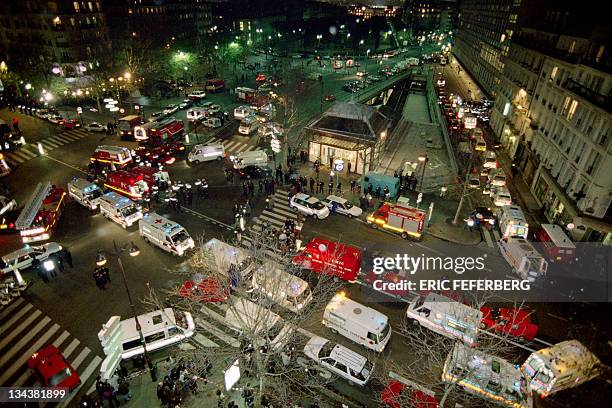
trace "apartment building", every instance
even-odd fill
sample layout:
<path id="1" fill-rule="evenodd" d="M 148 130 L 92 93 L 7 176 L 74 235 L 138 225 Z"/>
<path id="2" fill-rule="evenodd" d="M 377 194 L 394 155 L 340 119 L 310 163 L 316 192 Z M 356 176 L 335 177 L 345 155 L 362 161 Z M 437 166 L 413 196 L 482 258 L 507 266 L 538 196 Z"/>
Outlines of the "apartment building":
<path id="1" fill-rule="evenodd" d="M 415 35 L 419 35 L 427 32 L 436 31 L 451 31 L 455 29 L 458 10 L 458 1 L 454 0 L 406 0 L 403 19 L 411 28 Z"/>
<path id="2" fill-rule="evenodd" d="M 545 217 L 568 228 L 576 239 L 612 243 L 612 207 L 612 144 L 610 134 L 612 130 L 612 100 L 610 96 L 612 89 L 612 60 L 609 53 L 609 32 L 589 25 L 588 36 L 565 32 L 554 32 L 525 28 L 515 35 L 509 51 L 491 118 L 491 126 L 523 174 L 535 197 L 542 206 Z"/>
<path id="3" fill-rule="evenodd" d="M 23 1 L 19 0 L 2 0 L 0 4 L 0 54 L 5 55 L 10 66 L 25 72 L 34 71 L 72 76 L 87 71 L 89 63 L 95 63 L 97 56 L 110 52 L 111 46 L 106 25 L 106 17 L 100 0 L 83 1 L 61 0 L 46 1 L 38 0 Z"/>

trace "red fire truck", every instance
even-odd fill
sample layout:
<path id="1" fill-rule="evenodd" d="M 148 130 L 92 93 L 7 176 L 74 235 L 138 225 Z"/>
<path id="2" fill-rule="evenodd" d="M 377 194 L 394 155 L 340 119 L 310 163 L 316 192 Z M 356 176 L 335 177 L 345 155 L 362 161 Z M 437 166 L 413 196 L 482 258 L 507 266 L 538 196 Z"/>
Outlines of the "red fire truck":
<path id="1" fill-rule="evenodd" d="M 104 183 L 104 187 L 120 194 L 134 200 L 142 199 L 144 195 L 148 192 L 149 187 L 144 180 L 145 176 L 141 174 L 135 174 L 129 171 L 119 170 L 108 174 L 106 181 Z"/>
<path id="2" fill-rule="evenodd" d="M 547 255 L 550 261 L 555 262 L 564 262 L 571 263 L 576 260 L 576 246 L 566 234 L 559 225 L 553 224 L 542 224 L 540 229 L 535 234 L 537 240 L 541 242 L 541 246 L 543 250 Z"/>
<path id="3" fill-rule="evenodd" d="M 65 204 L 66 193 L 63 189 L 52 186 L 50 182 L 44 183 L 39 183 L 29 200 L 24 206 L 23 210 L 15 222 L 16 229 L 20 230 L 23 242 L 27 243 L 49 239 L 56 229 L 57 225 Z"/>
<path id="4" fill-rule="evenodd" d="M 421 239 L 426 217 L 426 212 L 406 205 L 384 202 L 374 213 L 367 217 L 367 222 L 375 228 L 380 227 L 400 234 L 402 238 L 406 239 L 410 238 Z"/>
<path id="5" fill-rule="evenodd" d="M 136 166 L 128 171 L 138 177 L 142 177 L 142 180 L 150 187 L 157 185 L 163 185 L 167 187 L 171 184 L 168 172 L 159 170 L 159 169 L 153 167 L 143 166 Z"/>
<path id="6" fill-rule="evenodd" d="M 118 126 L 121 138 L 132 138 L 134 133 L 134 128 L 142 124 L 143 122 L 141 116 L 137 115 L 129 115 L 119 119 L 119 123 Z"/>
<path id="7" fill-rule="evenodd" d="M 157 146 L 160 145 L 165 144 L 169 141 L 175 141 L 184 133 L 184 125 L 182 121 L 174 118 L 167 118 L 159 121 L 150 122 L 134 128 L 134 138 L 140 142 L 146 142 L 149 144 Z"/>
<path id="8" fill-rule="evenodd" d="M 257 95 L 257 91 L 253 89 L 244 87 L 236 87 L 235 92 L 237 100 L 249 102 L 253 101 Z"/>
<path id="9" fill-rule="evenodd" d="M 331 276 L 336 276 L 344 281 L 355 282 L 361 269 L 362 254 L 360 249 L 356 247 L 324 239 L 319 237 L 314 237 L 293 259 L 293 264 L 301 266 L 314 272 Z"/>
<path id="10" fill-rule="evenodd" d="M 223 91 L 225 89 L 225 85 L 224 80 L 219 78 L 218 78 L 208 80 L 207 81 L 205 85 L 205 89 L 207 92 L 214 93 Z"/>
<path id="11" fill-rule="evenodd" d="M 93 163 L 98 163 L 104 165 L 108 165 L 112 164 L 119 167 L 123 167 L 128 165 L 132 163 L 132 157 L 129 149 L 125 147 L 101 145 L 96 148 L 90 160 Z"/>

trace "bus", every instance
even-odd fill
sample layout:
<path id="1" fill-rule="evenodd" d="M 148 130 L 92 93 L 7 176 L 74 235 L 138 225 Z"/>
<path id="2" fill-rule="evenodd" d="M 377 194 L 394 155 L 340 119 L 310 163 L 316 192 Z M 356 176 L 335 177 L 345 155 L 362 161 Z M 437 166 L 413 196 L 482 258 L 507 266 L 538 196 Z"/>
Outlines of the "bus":
<path id="1" fill-rule="evenodd" d="M 442 376 L 443 381 L 462 386 L 466 392 L 473 394 L 507 407 L 520 408 L 530 408 L 534 406 L 530 391 L 527 387 L 521 372 L 517 366 L 503 359 L 466 346 L 460 343 L 456 343 L 453 349 L 448 355 L 444 365 Z"/>
<path id="2" fill-rule="evenodd" d="M 151 352 L 163 348 L 176 344 L 192 336 L 195 330 L 195 324 L 191 313 L 180 311 L 174 311 L 171 307 L 146 313 L 138 316 L 138 321 L 141 327 L 142 332 L 145 341 L 147 352 Z M 139 331 L 137 330 L 134 318 L 129 318 L 120 322 L 121 326 L 121 341 L 122 351 L 121 358 L 127 359 L 144 353 Z"/>
<path id="3" fill-rule="evenodd" d="M 559 225 L 553 224 L 542 224 L 540 229 L 535 234 L 537 241 L 541 242 L 542 247 L 551 262 L 556 262 L 557 261 L 571 263 L 576 260 L 576 246 L 566 234 Z"/>

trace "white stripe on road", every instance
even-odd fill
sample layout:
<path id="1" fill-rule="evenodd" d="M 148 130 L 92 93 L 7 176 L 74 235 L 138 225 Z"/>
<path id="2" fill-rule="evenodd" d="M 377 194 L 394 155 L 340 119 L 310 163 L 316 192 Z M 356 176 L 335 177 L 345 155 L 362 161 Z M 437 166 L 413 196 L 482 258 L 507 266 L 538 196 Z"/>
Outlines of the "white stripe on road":
<path id="1" fill-rule="evenodd" d="M 86 134 L 82 135 L 77 133 L 78 134 L 72 133 L 63 133 L 62 136 L 71 141 L 71 142 L 80 140 L 81 139 L 86 136 Z"/>
<path id="2" fill-rule="evenodd" d="M 242 145 L 234 152 L 238 153 L 242 152 L 245 148 L 249 147 L 249 145 L 244 144 L 240 144 Z"/>
<path id="3" fill-rule="evenodd" d="M 500 234 L 499 233 L 496 229 L 491 230 L 493 231 L 493 235 L 495 238 L 495 240 L 496 242 L 500 240 L 501 238 Z"/>
<path id="4" fill-rule="evenodd" d="M 204 328 L 212 334 L 220 339 L 230 346 L 237 348 L 241 345 L 238 340 L 226 334 L 213 325 L 207 321 L 200 319 L 196 318 L 196 322 L 198 326 L 200 326 Z"/>
<path id="5" fill-rule="evenodd" d="M 208 348 L 215 347 L 219 347 L 219 345 L 211 340 L 207 338 L 200 333 L 196 333 L 193 337 L 193 340 L 197 343 L 203 347 Z"/>
<path id="6" fill-rule="evenodd" d="M 73 142 L 74 141 L 70 139 L 65 136 L 61 135 L 56 135 L 55 138 L 56 139 L 60 141 L 64 144 Z"/>
<path id="7" fill-rule="evenodd" d="M 26 369 L 22 374 L 12 385 L 16 387 L 21 387 L 31 376 L 32 378 L 32 372 L 28 369 Z"/>
<path id="8" fill-rule="evenodd" d="M 17 312 L 8 322 L 4 323 L 0 329 L 0 338 L 4 332 L 8 329 L 17 321 L 27 312 L 33 307 L 32 304 L 28 303 L 24 307 L 17 311 Z"/>
<path id="9" fill-rule="evenodd" d="M 8 344 L 18 335 L 30 325 L 34 321 L 42 314 L 40 310 L 36 309 L 33 313 L 16 328 L 9 333 L 7 335 L 0 343 L 0 350 L 3 350 L 6 346 Z M 50 320 L 50 318 L 46 317 L 46 321 L 40 322 L 39 325 L 42 323 L 47 324 Z"/>
<path id="10" fill-rule="evenodd" d="M 86 346 L 81 352 L 71 363 L 72 367 L 76 370 L 90 353 L 90 349 Z"/>
<path id="11" fill-rule="evenodd" d="M 54 346 L 59 348 L 62 343 L 70 336 L 70 333 L 68 331 L 64 330 L 64 331 L 53 343 Z"/>
<path id="12" fill-rule="evenodd" d="M 6 316 L 10 315 L 13 311 L 13 309 L 17 308 L 20 304 L 24 302 L 24 301 L 23 297 L 20 297 L 7 307 L 0 313 L 0 320 L 4 319 Z"/>
<path id="13" fill-rule="evenodd" d="M 70 355 L 76 348 L 80 343 L 80 341 L 79 340 L 75 338 L 65 350 L 63 351 L 64 357 L 68 358 Z"/>
<path id="14" fill-rule="evenodd" d="M 55 143 L 58 143 L 59 145 L 63 145 L 67 143 L 67 141 L 62 139 L 58 136 L 57 135 L 49 138 L 47 138 Z"/>
<path id="15" fill-rule="evenodd" d="M 101 364 L 102 360 L 99 356 L 95 356 L 95 357 L 90 363 L 84 371 L 79 376 L 81 380 L 81 384 L 74 390 L 70 393 L 68 397 L 61 402 L 58 406 L 61 407 L 67 407 L 71 401 L 79 392 L 81 388 L 87 381 L 98 367 Z M 87 392 L 87 395 L 91 394 L 95 389 L 95 381 Z"/>
<path id="16" fill-rule="evenodd" d="M 491 238 L 490 231 L 486 230 L 481 230 L 483 236 L 488 246 L 492 248 L 494 247 L 493 243 Z"/>
<path id="17" fill-rule="evenodd" d="M 249 145 L 248 145 L 247 149 L 243 152 L 247 152 L 250 151 L 255 150 L 255 146 Z M 260 149 L 257 149 L 257 151 L 260 151 Z"/>
<path id="18" fill-rule="evenodd" d="M 7 156 L 11 153 L 7 153 L 7 154 L 5 157 L 6 163 L 10 165 L 8 166 L 13 166 L 13 167 L 17 166 L 25 160 L 18 159 L 14 157 L 10 156 Z"/>
<path id="19" fill-rule="evenodd" d="M 54 142 L 47 139 L 43 139 L 40 143 L 45 147 L 50 150 L 54 149 L 60 146 L 60 144 Z"/>
<path id="20" fill-rule="evenodd" d="M 37 147 L 33 145 L 25 145 L 18 151 L 20 152 L 27 157 L 32 158 L 36 157 L 39 155 Z M 34 149 L 35 150 L 30 150 L 30 149 Z"/>
<path id="21" fill-rule="evenodd" d="M 17 359 L 4 373 L 0 378 L 0 384 L 6 384 L 7 380 L 19 369 L 19 367 L 23 366 L 31 355 L 39 350 L 60 328 L 59 324 L 54 324 L 51 328 L 41 335 L 36 342 Z"/>
<path id="22" fill-rule="evenodd" d="M 284 221 L 280 221 L 276 219 L 274 219 L 263 215 L 259 217 L 258 218 L 258 224 L 263 224 L 264 222 L 268 222 L 277 226 L 282 227 L 284 226 Z"/>
<path id="23" fill-rule="evenodd" d="M 23 159 L 23 161 L 27 161 L 31 159 L 36 156 L 31 156 L 22 151 L 15 151 L 11 153 L 12 155 L 17 157 Z"/>
<path id="24" fill-rule="evenodd" d="M 223 143 L 225 147 L 226 150 L 229 150 L 233 148 L 235 144 L 239 143 L 235 141 L 229 141 L 231 142 Z"/>

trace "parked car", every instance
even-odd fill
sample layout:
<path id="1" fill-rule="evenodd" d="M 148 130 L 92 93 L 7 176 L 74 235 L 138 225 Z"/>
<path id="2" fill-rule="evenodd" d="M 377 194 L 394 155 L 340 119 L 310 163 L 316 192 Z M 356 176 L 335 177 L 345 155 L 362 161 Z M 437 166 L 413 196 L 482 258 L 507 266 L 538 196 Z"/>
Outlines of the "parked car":
<path id="1" fill-rule="evenodd" d="M 90 122 L 92 123 L 86 125 L 84 128 L 85 129 L 90 132 L 106 132 L 107 130 L 107 126 L 105 125 L 100 124 L 96 122 Z"/>
<path id="2" fill-rule="evenodd" d="M 179 295 L 182 297 L 199 302 L 208 303 L 221 303 L 228 300 L 230 293 L 230 282 L 225 282 L 225 284 L 216 277 L 209 277 L 202 276 L 184 282 L 179 291 Z"/>
<path id="3" fill-rule="evenodd" d="M 317 219 L 325 219 L 329 214 L 329 209 L 315 197 L 313 197 L 303 193 L 298 193 L 291 198 L 290 203 L 290 207 L 295 211 L 300 212 L 305 215 L 310 216 Z"/>
<path id="4" fill-rule="evenodd" d="M 211 114 L 215 114 L 221 111 L 221 106 L 217 104 L 211 104 L 208 109 L 208 112 Z"/>
<path id="5" fill-rule="evenodd" d="M 53 114 L 53 115 L 48 116 L 47 119 L 50 122 L 54 124 L 62 125 L 64 122 L 64 117 L 60 115 Z"/>
<path id="6" fill-rule="evenodd" d="M 507 182 L 506 177 L 503 171 L 501 169 L 495 172 L 491 172 L 488 177 L 489 180 L 492 186 L 505 186 Z"/>
<path id="7" fill-rule="evenodd" d="M 491 151 L 487 151 L 485 155 L 483 166 L 484 168 L 488 168 L 493 169 L 499 168 L 499 164 L 497 160 L 495 152 Z"/>
<path id="8" fill-rule="evenodd" d="M 250 165 L 240 169 L 235 169 L 242 179 L 248 179 L 246 178 L 255 179 L 271 178 L 273 175 L 273 171 L 271 168 L 252 165 Z"/>
<path id="9" fill-rule="evenodd" d="M 47 119 L 47 117 L 52 113 L 47 109 L 40 109 L 36 110 L 35 116 L 42 119 Z"/>
<path id="10" fill-rule="evenodd" d="M 193 101 L 186 99 L 187 100 L 183 100 L 178 106 L 180 110 L 183 110 L 188 108 L 192 106 L 193 106 Z"/>
<path id="11" fill-rule="evenodd" d="M 505 206 L 512 205 L 512 199 L 509 190 L 505 187 L 501 186 L 499 187 L 494 187 L 491 191 L 491 197 L 495 205 L 499 207 Z"/>
<path id="12" fill-rule="evenodd" d="M 333 343 L 319 336 L 313 336 L 307 343 L 304 348 L 304 354 L 329 371 L 347 380 L 351 383 L 363 386 L 369 381 L 373 373 L 374 368 L 374 364 L 365 357 L 341 345 Z"/>
<path id="13" fill-rule="evenodd" d="M 161 112 L 155 112 L 150 115 L 148 121 L 151 122 L 155 121 L 167 115 L 165 113 L 160 111 Z"/>
<path id="14" fill-rule="evenodd" d="M 475 176 L 471 176 L 468 180 L 467 184 L 468 188 L 476 189 L 480 188 L 480 181 L 479 177 Z"/>
<path id="15" fill-rule="evenodd" d="M 166 115 L 170 115 L 177 112 L 179 109 L 179 107 L 175 104 L 170 104 L 168 105 L 167 105 L 163 112 Z"/>
<path id="16" fill-rule="evenodd" d="M 320 201 L 324 204 L 331 210 L 335 204 L 337 214 L 345 215 L 349 218 L 361 216 L 363 210 L 359 207 L 353 205 L 349 203 L 347 199 L 339 197 L 333 195 L 329 195 L 328 197 Z"/>

